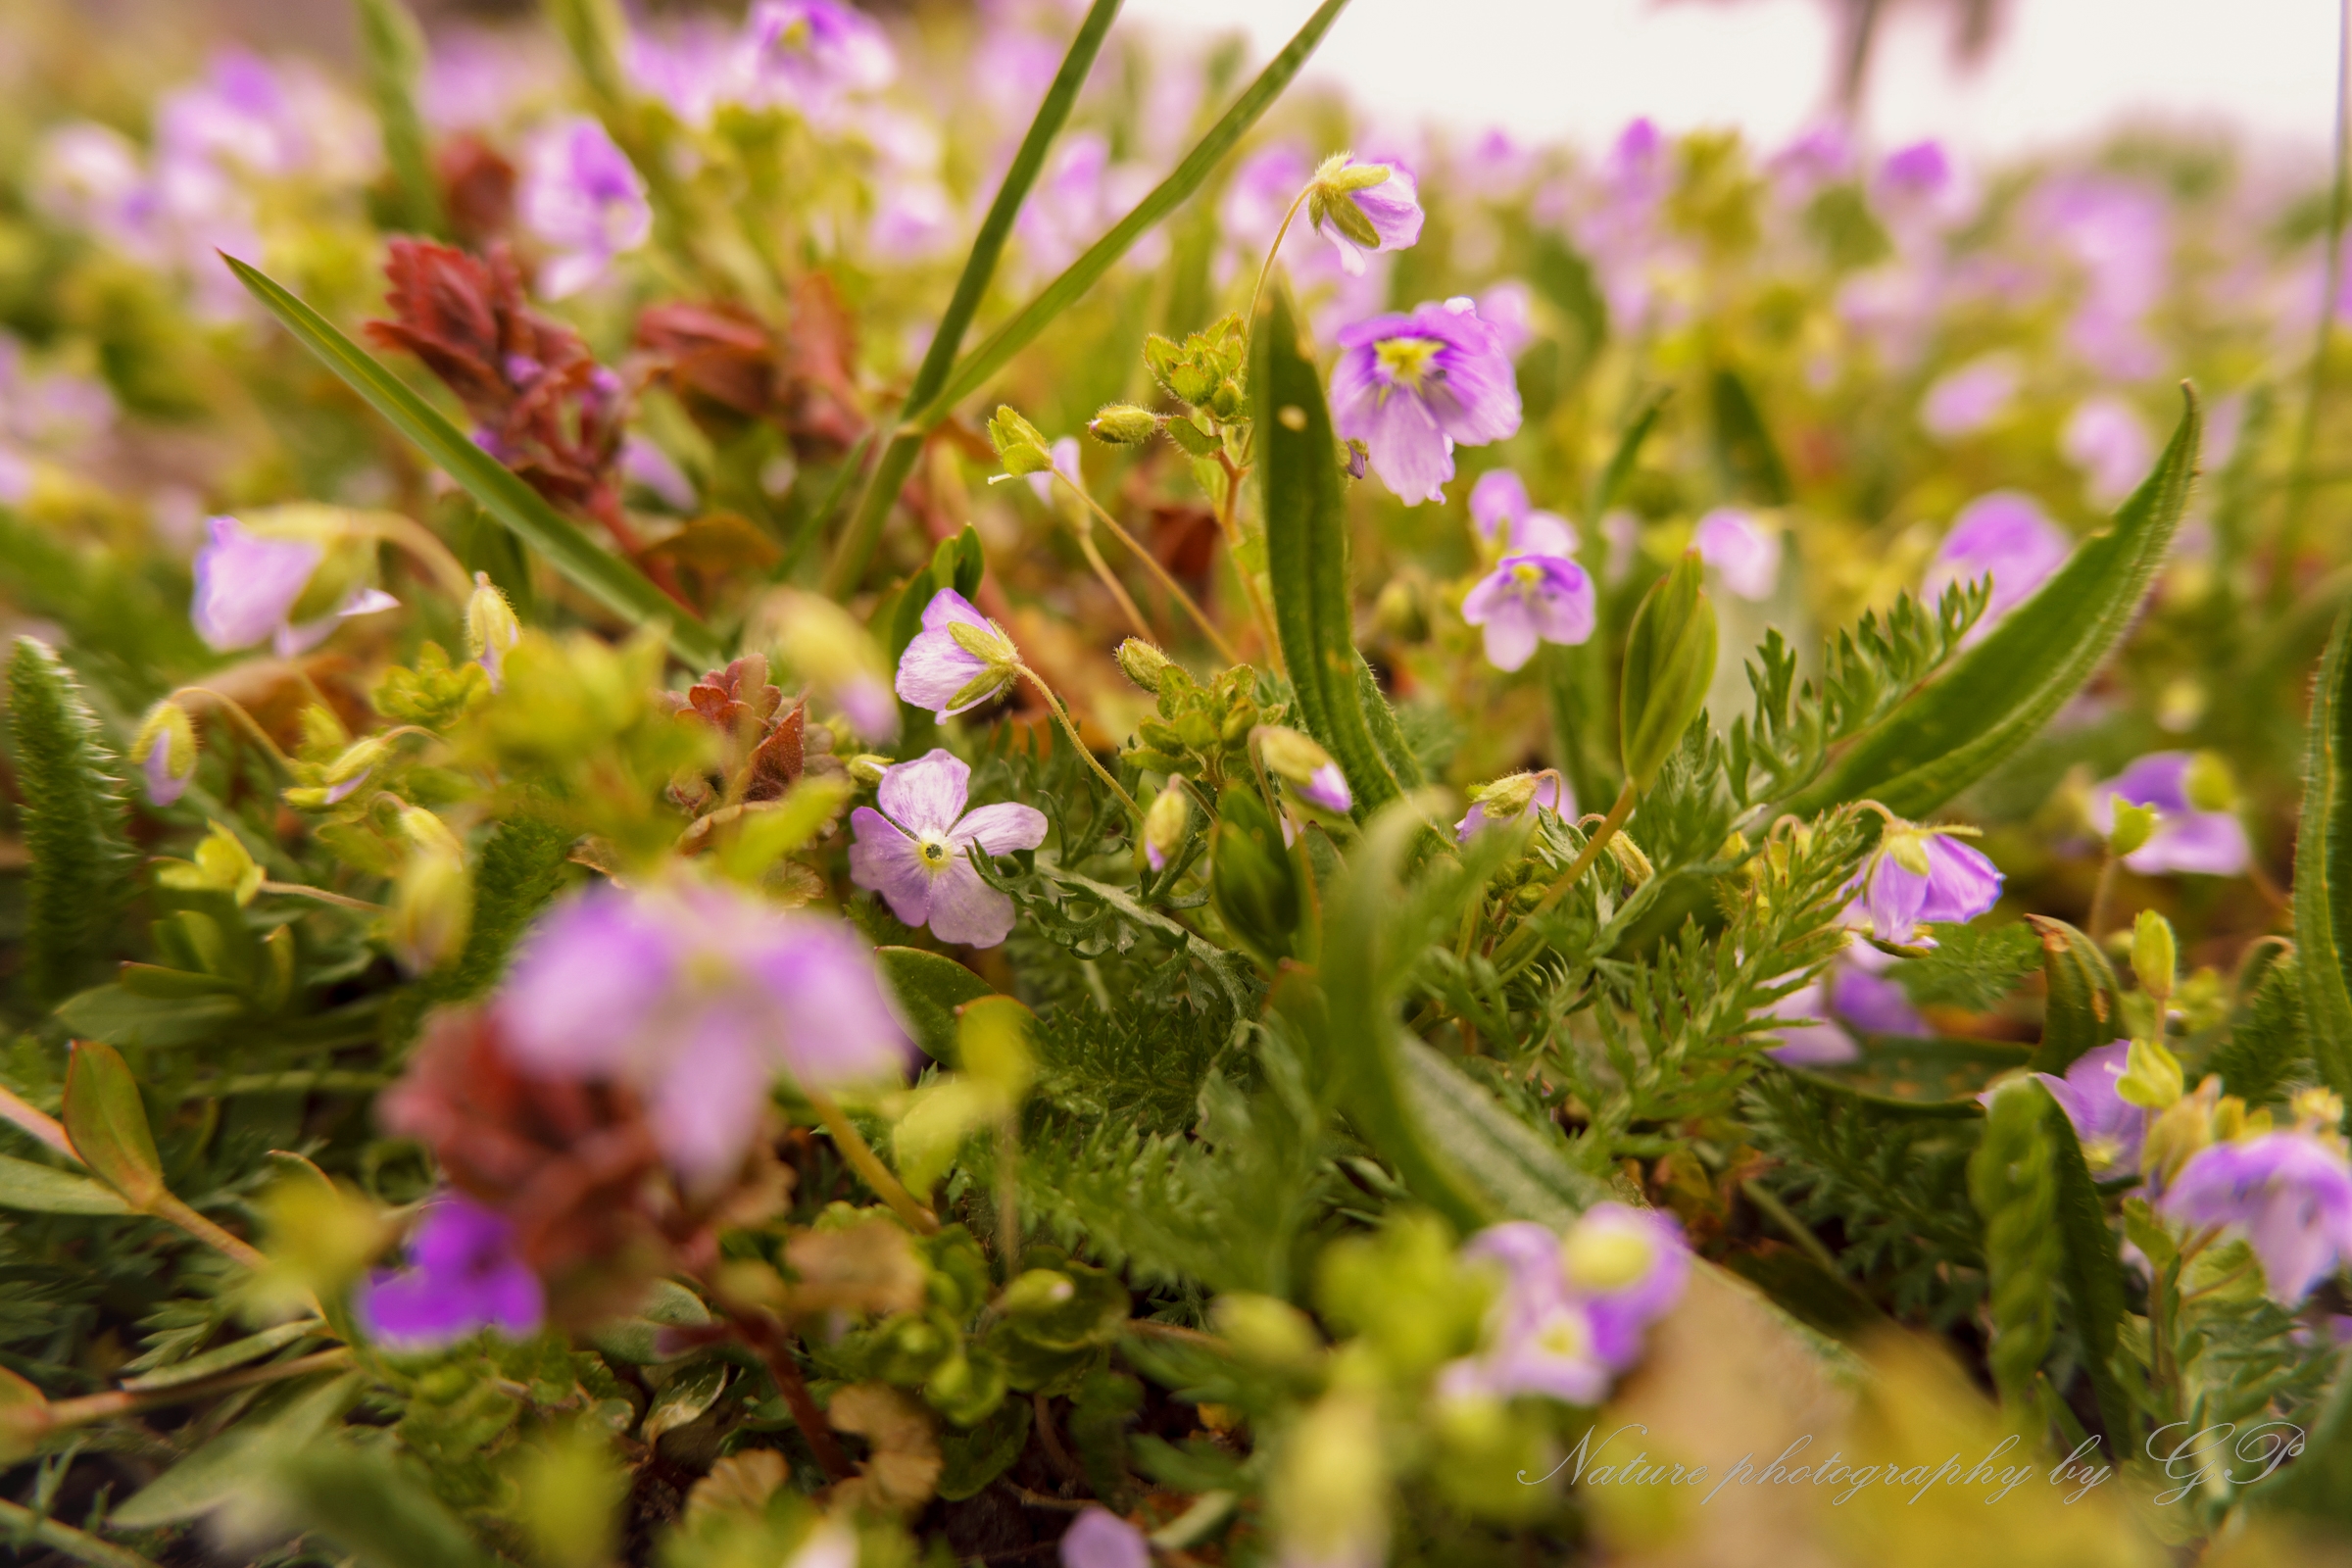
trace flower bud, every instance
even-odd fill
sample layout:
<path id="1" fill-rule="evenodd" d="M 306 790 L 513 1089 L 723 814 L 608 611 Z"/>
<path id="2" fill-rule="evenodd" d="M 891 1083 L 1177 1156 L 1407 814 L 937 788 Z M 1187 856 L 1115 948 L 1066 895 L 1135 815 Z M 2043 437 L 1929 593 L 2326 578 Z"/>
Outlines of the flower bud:
<path id="1" fill-rule="evenodd" d="M 1476 787 L 1469 792 L 1471 800 L 1482 806 L 1489 820 L 1506 820 L 1517 816 L 1533 802 L 1539 781 L 1538 774 L 1520 771 Z"/>
<path id="2" fill-rule="evenodd" d="M 1006 472 L 1017 475 L 1052 472 L 1054 466 L 1050 444 L 1038 429 L 1007 405 L 1001 405 L 987 426 L 991 441 Z"/>
<path id="3" fill-rule="evenodd" d="M 1127 404 L 1113 404 L 1102 407 L 1088 426 L 1090 433 L 1106 445 L 1120 446 L 1137 445 L 1150 441 L 1158 430 L 1159 418 L 1147 409 Z"/>
<path id="4" fill-rule="evenodd" d="M 1323 1341 L 1309 1318 L 1298 1308 L 1275 1297 L 1243 1293 L 1220 1295 L 1211 1309 L 1216 1328 L 1245 1363 L 1270 1370 L 1312 1370 L 1323 1356 Z"/>
<path id="5" fill-rule="evenodd" d="M 401 812 L 401 826 L 416 848 L 399 874 L 385 923 L 387 942 L 397 959 L 412 974 L 423 974 L 455 956 L 464 946 L 472 915 L 473 892 L 461 845 L 439 818 L 415 808 Z"/>
<path id="6" fill-rule="evenodd" d="M 1629 833 L 1621 829 L 1608 841 L 1607 850 L 1617 864 L 1626 884 L 1639 889 L 1655 875 L 1654 865 Z"/>
<path id="7" fill-rule="evenodd" d="M 1122 642 L 1116 652 L 1116 659 L 1122 670 L 1138 687 L 1155 694 L 1161 692 L 1163 677 L 1175 663 L 1162 651 L 1140 638 L 1130 637 Z"/>
<path id="8" fill-rule="evenodd" d="M 1621 758 L 1628 782 L 1639 791 L 1646 789 L 1703 707 L 1716 664 L 1717 629 L 1714 609 L 1702 587 L 1703 564 L 1696 551 L 1690 551 L 1648 590 L 1636 612 L 1629 634 L 1621 690 Z"/>
<path id="9" fill-rule="evenodd" d="M 169 807 L 180 797 L 195 772 L 198 751 L 194 728 L 186 710 L 168 698 L 153 707 L 143 720 L 131 747 L 130 760 L 141 768 L 148 798 L 156 807 Z"/>
<path id="10" fill-rule="evenodd" d="M 2237 793 L 2233 777 L 2226 761 L 2216 753 L 2208 750 L 2195 753 L 2183 776 L 2182 785 L 2187 804 L 2197 811 L 2230 811 L 2237 805 Z"/>
<path id="11" fill-rule="evenodd" d="M 2159 813 L 2153 806 L 2133 805 L 2119 795 L 2112 795 L 2113 825 L 2108 836 L 2108 852 L 2118 859 L 2131 855 L 2145 845 L 2154 833 Z"/>
<path id="12" fill-rule="evenodd" d="M 1192 810 L 1188 793 L 1179 781 L 1171 779 L 1153 800 L 1146 814 L 1143 826 L 1143 841 L 1147 858 L 1153 872 L 1162 871 L 1181 848 L 1189 832 Z"/>
<path id="13" fill-rule="evenodd" d="M 1292 797 L 1311 808 L 1336 816 L 1346 815 L 1352 808 L 1351 791 L 1335 761 L 1321 746 L 1299 731 L 1285 726 L 1259 725 L 1251 732 L 1265 767 L 1291 787 Z"/>
<path id="14" fill-rule="evenodd" d="M 2175 935 L 2168 921 L 2153 909 L 2142 909 L 2135 918 L 2132 946 L 2132 964 L 2142 989 L 2159 1003 L 2159 1022 L 2157 1026 L 2161 1030 L 2161 1007 L 2174 992 L 2177 962 Z"/>
<path id="15" fill-rule="evenodd" d="M 194 850 L 192 861 L 164 860 L 157 870 L 157 882 L 164 887 L 193 891 L 204 890 L 228 892 L 239 907 L 251 903 L 265 879 L 264 871 L 238 837 L 220 820 L 213 821 L 207 836 Z"/>
<path id="16" fill-rule="evenodd" d="M 1388 1477 L 1378 1411 L 1366 1395 L 1354 1392 L 1333 1392 L 1299 1418 L 1283 1444 L 1268 1494 L 1286 1562 L 1316 1563 L 1376 1562 L 1386 1560 Z"/>
<path id="17" fill-rule="evenodd" d="M 2130 1045 L 2126 1069 L 2116 1082 L 2116 1093 L 2126 1102 L 2151 1109 L 2162 1109 L 2175 1103 L 2183 1095 L 2184 1077 L 2181 1065 L 2173 1053 L 2160 1041 L 2134 1039 Z"/>
<path id="18" fill-rule="evenodd" d="M 475 572 L 475 586 L 466 603 L 465 613 L 467 653 L 487 673 L 493 691 L 500 690 L 503 680 L 502 666 L 505 655 L 519 639 L 522 629 L 509 602 L 485 572 Z"/>
<path id="19" fill-rule="evenodd" d="M 2142 1148 L 2140 1172 L 2152 1188 L 2164 1187 L 2192 1154 L 2214 1142 L 2214 1123 L 2219 1092 L 2219 1079 L 2208 1076 L 2194 1094 L 2180 1096 L 2151 1120 Z M 2128 1102 L 2138 1103 L 2128 1094 L 2123 1095 Z"/>
<path id="20" fill-rule="evenodd" d="M 858 784 L 870 787 L 878 785 L 884 774 L 895 763 L 891 758 L 879 754 L 861 753 L 848 758 L 845 764 L 852 778 Z"/>
<path id="21" fill-rule="evenodd" d="M 1040 1268 L 1028 1270 L 1008 1284 L 996 1302 L 997 1309 L 1005 1316 L 1038 1315 L 1051 1312 L 1068 1303 L 1076 1294 L 1075 1284 L 1068 1275 L 1054 1270 Z"/>

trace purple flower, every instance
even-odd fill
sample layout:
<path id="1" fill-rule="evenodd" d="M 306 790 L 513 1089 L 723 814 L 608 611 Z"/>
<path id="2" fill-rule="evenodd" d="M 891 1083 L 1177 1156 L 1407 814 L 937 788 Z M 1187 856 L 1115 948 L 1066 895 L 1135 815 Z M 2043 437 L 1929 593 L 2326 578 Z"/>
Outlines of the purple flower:
<path id="1" fill-rule="evenodd" d="M 1886 195 L 1899 199 L 1927 199 L 1941 193 L 1951 183 L 1952 172 L 1949 159 L 1938 142 L 1929 139 L 1900 148 L 1886 158 L 1881 170 L 1881 188 Z"/>
<path id="2" fill-rule="evenodd" d="M 695 19 L 663 39 L 640 30 L 629 34 L 623 65 L 631 82 L 642 91 L 666 106 L 681 123 L 701 130 L 709 127 L 718 104 L 728 99 L 739 53 L 737 42 L 708 19 Z"/>
<path id="3" fill-rule="evenodd" d="M 2095 505 L 2108 508 L 2122 501 L 2135 488 L 2154 459 L 2154 442 L 2139 415 L 2125 400 L 2107 395 L 2088 399 L 2075 410 L 2061 433 L 2061 449 L 2065 457 L 2085 474 L 2085 495 Z"/>
<path id="4" fill-rule="evenodd" d="M 1533 292 L 1529 285 L 1517 279 L 1507 279 L 1489 286 L 1476 297 L 1475 308 L 1480 318 L 1494 330 L 1499 349 L 1506 358 L 1515 361 L 1534 340 L 1535 334 L 1532 323 Z"/>
<path id="5" fill-rule="evenodd" d="M 1690 1271 L 1690 1254 L 1679 1224 L 1668 1214 L 1606 1200 L 1591 1207 L 1569 1231 L 1561 1243 L 1560 1267 L 1570 1292 L 1584 1301 L 1590 1313 L 1597 1351 L 1616 1370 L 1628 1369 L 1639 1359 L 1642 1335 L 1648 1325 L 1681 1298 Z"/>
<path id="6" fill-rule="evenodd" d="M 1025 475 L 1026 482 L 1041 503 L 1051 507 L 1054 505 L 1054 474 L 1058 474 L 1075 486 L 1082 488 L 1084 483 L 1081 467 L 1081 448 L 1074 436 L 1064 436 L 1054 441 L 1049 450 L 1053 465 L 1053 472 L 1036 472 Z"/>
<path id="7" fill-rule="evenodd" d="M 982 705 L 1000 694 L 1017 678 L 1017 653 L 1004 633 L 952 588 L 943 588 L 934 595 L 921 615 L 921 628 L 900 659 L 895 685 L 899 697 L 915 707 L 933 710 L 940 721 Z M 959 637 L 955 627 L 966 628 Z"/>
<path id="8" fill-rule="evenodd" d="M 1512 370 L 1494 330 L 1478 318 L 1472 301 L 1458 297 L 1443 304 L 1425 303 L 1408 315 L 1386 314 L 1344 329 L 1337 335 L 1342 354 L 1332 381 L 1332 403 L 1338 434 L 1366 442 L 1372 468 L 1406 505 L 1444 500 L 1444 484 L 1453 476 L 1453 444 L 1479 445 L 1508 437 L 1520 427 L 1521 405 Z"/>
<path id="9" fill-rule="evenodd" d="M 514 1253 L 511 1222 L 460 1193 L 446 1190 L 428 1202 L 409 1243 L 407 1268 L 375 1271 L 356 1295 L 354 1308 L 362 1327 L 373 1341 L 399 1351 L 428 1350 L 452 1344 L 488 1327 L 515 1340 L 527 1337 L 538 1330 L 546 1309 L 541 1280 Z"/>
<path id="10" fill-rule="evenodd" d="M 2052 180 L 2032 196 L 2023 215 L 2046 248 L 2071 261 L 2080 278 L 2079 303 L 2066 330 L 2069 344 L 2097 374 L 2113 379 L 2136 379 L 2156 370 L 2162 355 L 2146 331 L 2145 318 L 2162 298 L 2171 274 L 2170 218 L 2164 198 L 2140 185 L 2105 177 L 2069 174 Z"/>
<path id="11" fill-rule="evenodd" d="M 1857 878 L 1870 930 L 1881 940 L 1901 944 L 1921 944 L 1927 941 L 1917 927 L 1929 923 L 1964 923 L 1993 907 L 2004 876 L 1983 853 L 1942 831 L 1889 823 L 1878 848 Z"/>
<path id="12" fill-rule="evenodd" d="M 1491 547 L 1499 545 L 1503 554 L 1531 554 L 1563 557 L 1573 556 L 1580 542 L 1575 527 L 1558 514 L 1535 509 L 1522 479 L 1508 468 L 1492 470 L 1478 478 L 1469 497 L 1471 515 L 1480 537 Z"/>
<path id="13" fill-rule="evenodd" d="M 1494 819 L 1513 819 L 1531 807 L 1565 816 L 1573 816 L 1578 808 L 1572 790 L 1558 772 L 1546 770 L 1533 776 L 1526 803 L 1511 810 L 1489 812 L 1487 798 L 1474 802 L 1456 825 L 1457 842 L 1466 843 Z M 1489 788 L 1491 800 L 1503 780 Z"/>
<path id="14" fill-rule="evenodd" d="M 1537 1223 L 1512 1222 L 1483 1230 L 1463 1246 L 1463 1258 L 1500 1265 L 1504 1288 L 1490 1316 L 1487 1347 L 1476 1356 L 1453 1364 L 1442 1375 L 1441 1391 L 1448 1396 L 1538 1394 L 1588 1406 L 1605 1397 L 1612 1376 L 1637 1362 L 1645 1328 L 1679 1300 L 1689 1276 L 1690 1258 L 1679 1226 L 1669 1217 L 1612 1201 L 1595 1204 L 1561 1238 Z"/>
<path id="15" fill-rule="evenodd" d="M 1080 1512 L 1060 1540 L 1058 1553 L 1062 1568 L 1151 1568 L 1151 1550 L 1143 1535 L 1132 1523 L 1101 1506 L 1092 1504 Z"/>
<path id="16" fill-rule="evenodd" d="M 1589 576 L 1577 563 L 1553 555 L 1507 556 L 1492 573 L 1473 587 L 1463 601 L 1462 613 L 1466 623 L 1483 627 L 1486 658 L 1499 670 L 1514 671 L 1525 665 L 1542 642 L 1569 645 L 1581 644 L 1591 636 L 1595 622 L 1595 593 Z"/>
<path id="17" fill-rule="evenodd" d="M 2127 1065 L 2131 1042 L 2120 1040 L 2086 1052 L 2072 1063 L 2063 1078 L 2044 1073 L 2034 1074 L 2068 1116 L 2087 1163 L 2094 1174 L 2138 1172 L 2149 1111 L 2123 1100 L 2116 1087 Z"/>
<path id="18" fill-rule="evenodd" d="M 2190 797 L 2189 777 L 2196 760 L 2190 753 L 2174 751 L 2153 753 L 2132 760 L 2117 777 L 2094 786 L 2087 815 L 2102 837 L 2113 830 L 2114 797 L 2120 795 L 2128 804 L 2156 808 L 2160 817 L 2149 841 L 2124 858 L 2125 865 L 2143 876 L 2181 872 L 2223 876 L 2241 875 L 2252 861 L 2251 847 L 2242 824 L 2232 810 L 2200 809 Z"/>
<path id="19" fill-rule="evenodd" d="M 1884 972 L 1895 959 L 1858 939 L 1850 939 L 1830 971 L 1828 993 L 1831 1009 L 1840 1019 L 1862 1034 L 1917 1038 L 1929 1035 L 1931 1031 L 1900 984 Z"/>
<path id="20" fill-rule="evenodd" d="M 2233 1225 L 2243 1230 L 2261 1263 L 2271 1297 L 2285 1305 L 2294 1305 L 2352 1255 L 2352 1173 L 2341 1148 L 2299 1130 L 2265 1133 L 2246 1140 L 2209 1145 L 2190 1156 L 2159 1201 L 2166 1214 L 2193 1225 Z"/>
<path id="21" fill-rule="evenodd" d="M 193 774 L 192 760 L 185 775 L 173 773 L 170 746 L 159 741 L 150 750 L 140 764 L 147 794 L 151 804 L 159 808 L 172 806 L 182 795 Z"/>
<path id="22" fill-rule="evenodd" d="M 663 449 L 646 437 L 631 433 L 623 436 L 620 455 L 621 472 L 627 480 L 650 492 L 675 513 L 691 513 L 697 505 L 697 495 L 692 483 L 685 473 Z"/>
<path id="23" fill-rule="evenodd" d="M 1860 1046 L 1849 1032 L 1831 1019 L 1824 982 L 1817 980 L 1793 990 L 1761 1011 L 1759 1018 L 1788 1021 L 1788 1027 L 1757 1032 L 1758 1041 L 1779 1041 L 1765 1049 L 1765 1054 L 1783 1065 L 1806 1067 L 1845 1064 L 1860 1058 Z"/>
<path id="24" fill-rule="evenodd" d="M 1990 577 L 1991 585 L 1986 611 L 1970 635 L 1980 638 L 1992 623 L 2034 594 L 2067 561 L 2071 548 L 2068 537 L 2050 521 L 2031 496 L 2003 489 L 1979 498 L 1961 510 L 1933 559 L 1923 583 L 1922 595 L 1932 603 L 1951 584 Z"/>
<path id="25" fill-rule="evenodd" d="M 732 888 L 690 883 L 639 890 L 602 886 L 557 906 L 528 938 L 497 1005 L 516 1059 L 535 1071 L 563 1077 L 617 1080 L 635 1088 L 646 1101 L 657 1142 L 672 1166 L 693 1181 L 715 1179 L 736 1167 L 757 1127 L 772 1082 L 782 1072 L 812 1088 L 898 1076 L 908 1049 L 866 946 L 839 922 L 784 911 Z"/>
<path id="26" fill-rule="evenodd" d="M 985 884 L 965 853 L 975 845 L 991 857 L 1040 846 L 1049 826 L 1041 810 L 1012 802 L 965 809 L 970 767 L 945 750 L 935 749 L 922 758 L 886 769 L 876 791 L 880 810 L 860 806 L 851 816 L 856 837 L 850 856 L 854 881 L 883 895 L 899 919 L 910 926 L 926 925 L 943 941 L 990 948 L 1003 942 L 1011 929 L 1015 911 L 1010 898 Z"/>
<path id="27" fill-rule="evenodd" d="M 1321 810 L 1337 815 L 1347 815 L 1352 808 L 1351 793 L 1344 775 L 1336 763 L 1326 761 L 1296 786 L 1298 797 L 1307 804 Z"/>
<path id="28" fill-rule="evenodd" d="M 881 27 L 858 11 L 831 0 L 760 0 L 748 16 L 743 33 L 741 70 L 748 82 L 746 100 L 756 106 L 784 106 L 815 117 L 829 111 L 844 94 L 875 90 L 888 85 L 896 75 L 898 61 Z"/>
<path id="29" fill-rule="evenodd" d="M 1921 403 L 1920 423 L 1930 434 L 1947 440 L 1974 434 L 1994 422 L 2007 411 L 2022 383 L 2023 371 L 2016 355 L 1998 351 L 1978 358 L 1944 374 L 1929 387 Z"/>
<path id="30" fill-rule="evenodd" d="M 1693 542 L 1702 559 L 1719 572 L 1726 588 L 1739 597 L 1755 603 L 1771 597 L 1777 584 L 1782 553 L 1781 537 L 1760 527 L 1750 513 L 1737 508 L 1718 508 L 1704 514 L 1697 527 Z"/>
<path id="31" fill-rule="evenodd" d="M 1346 154 L 1327 161 L 1314 174 L 1315 191 L 1310 200 L 1311 222 L 1334 244 L 1343 270 L 1353 276 L 1365 273 L 1367 252 L 1403 250 L 1418 242 L 1424 220 L 1413 175 L 1399 165 L 1358 164 Z"/>
<path id="32" fill-rule="evenodd" d="M 614 257 L 642 246 L 652 231 L 652 214 L 643 180 L 598 121 L 577 116 L 551 126 L 532 142 L 516 209 L 526 228 L 559 253 L 539 277 L 541 293 L 557 300 L 578 292 L 604 275 Z"/>
<path id="33" fill-rule="evenodd" d="M 297 625 L 289 618 L 324 557 L 324 547 L 314 540 L 257 534 L 231 516 L 208 518 L 208 542 L 195 559 L 191 618 L 201 638 L 218 653 L 239 650 L 270 641 L 280 658 L 292 658 L 321 642 L 338 619 L 392 608 L 397 602 L 374 588 L 358 588 L 328 615 Z"/>

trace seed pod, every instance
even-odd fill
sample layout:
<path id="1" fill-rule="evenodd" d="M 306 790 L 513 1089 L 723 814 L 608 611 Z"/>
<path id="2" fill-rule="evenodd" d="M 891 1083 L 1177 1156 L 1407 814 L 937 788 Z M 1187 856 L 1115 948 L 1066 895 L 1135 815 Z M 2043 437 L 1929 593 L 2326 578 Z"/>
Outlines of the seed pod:
<path id="1" fill-rule="evenodd" d="M 1103 407 L 1088 426 L 1090 433 L 1104 444 L 1118 446 L 1139 445 L 1151 440 L 1160 427 L 1158 417 L 1147 409 L 1128 404 L 1114 404 Z"/>

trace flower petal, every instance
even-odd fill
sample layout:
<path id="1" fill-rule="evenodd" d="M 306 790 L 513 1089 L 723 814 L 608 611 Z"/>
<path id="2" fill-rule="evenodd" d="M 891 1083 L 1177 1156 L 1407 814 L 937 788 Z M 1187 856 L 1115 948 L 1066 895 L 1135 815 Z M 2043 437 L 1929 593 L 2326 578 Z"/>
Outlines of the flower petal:
<path id="1" fill-rule="evenodd" d="M 907 926 L 922 926 L 929 917 L 934 877 L 921 858 L 914 842 L 879 811 L 860 806 L 851 814 L 855 839 L 849 853 L 853 878 L 857 885 L 878 893 L 889 903 L 894 914 Z"/>
<path id="2" fill-rule="evenodd" d="M 887 768 L 877 788 L 877 804 L 891 818 L 909 833 L 950 832 L 963 813 L 970 774 L 969 766 L 945 749 L 935 748 L 921 758 Z"/>
<path id="3" fill-rule="evenodd" d="M 986 948 L 1001 944 L 1009 933 L 1016 913 L 1010 897 L 988 886 L 967 861 L 956 861 L 934 874 L 930 899 L 930 929 L 940 940 Z"/>
<path id="4" fill-rule="evenodd" d="M 1016 803 L 1003 803 L 973 808 L 955 825 L 950 841 L 959 850 L 966 844 L 977 844 L 991 856 L 1040 847 L 1049 831 L 1048 818 L 1039 809 Z"/>

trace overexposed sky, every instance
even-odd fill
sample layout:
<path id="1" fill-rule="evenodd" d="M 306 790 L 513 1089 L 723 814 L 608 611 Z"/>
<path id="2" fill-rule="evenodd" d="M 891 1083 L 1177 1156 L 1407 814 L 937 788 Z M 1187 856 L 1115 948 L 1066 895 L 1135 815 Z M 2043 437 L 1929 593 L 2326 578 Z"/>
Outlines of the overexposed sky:
<path id="1" fill-rule="evenodd" d="M 1831 29 L 1828 9 L 1812 0 L 1755 0 L 1737 6 L 1642 0 L 1353 0 L 1318 52 L 1309 75 L 1345 83 L 1359 104 L 1476 130 L 1496 124 L 1522 138 L 1598 141 L 1642 114 L 1672 129 L 1734 123 L 1770 145 L 1811 122 L 1824 100 Z M 2333 113 L 2337 7 L 2329 0 L 2017 0 L 2009 32 L 1975 74 L 1955 78 L 1944 61 L 1945 24 L 1926 8 L 1897 8 L 1885 32 L 1867 121 L 1873 139 L 1886 146 L 1936 134 L 1964 149 L 1997 155 L 2070 140 L 2127 118 L 2235 123 L 2258 142 L 2325 146 Z M 1126 15 L 1180 29 L 1244 27 L 1262 57 L 1277 48 L 1314 9 L 1315 0 L 1128 0 Z"/>

